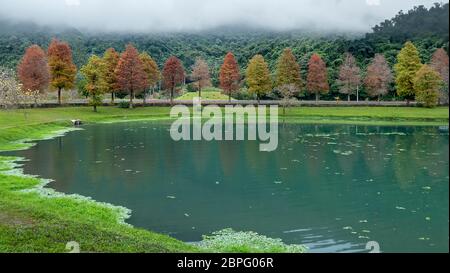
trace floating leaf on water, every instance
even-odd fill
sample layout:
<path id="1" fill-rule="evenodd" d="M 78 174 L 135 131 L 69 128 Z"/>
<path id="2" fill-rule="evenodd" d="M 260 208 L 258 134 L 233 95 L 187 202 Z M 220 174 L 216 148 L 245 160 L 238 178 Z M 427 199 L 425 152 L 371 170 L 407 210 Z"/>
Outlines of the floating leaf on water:
<path id="1" fill-rule="evenodd" d="M 215 184 L 220 184 L 220 182 L 218 181 L 216 181 Z"/>
<path id="2" fill-rule="evenodd" d="M 184 216 L 189 217 L 190 215 L 188 213 L 184 213 Z"/>
<path id="3" fill-rule="evenodd" d="M 353 154 L 353 152 L 351 151 L 344 151 L 346 152 L 342 152 L 341 155 L 347 156 Z"/>
<path id="4" fill-rule="evenodd" d="M 425 220 L 430 221 L 432 219 L 429 217 L 425 217 Z"/>
<path id="5" fill-rule="evenodd" d="M 283 182 L 281 181 L 274 181 L 275 184 L 281 184 Z"/>
<path id="6" fill-rule="evenodd" d="M 359 223 L 367 223 L 369 221 L 365 220 L 359 220 Z"/>
<path id="7" fill-rule="evenodd" d="M 399 210 L 405 210 L 406 208 L 399 206 L 394 207 Z"/>
<path id="8" fill-rule="evenodd" d="M 427 186 L 423 186 L 425 187 L 422 187 L 422 189 L 427 190 L 431 190 L 431 187 Z"/>
<path id="9" fill-rule="evenodd" d="M 169 199 L 175 199 L 177 197 L 173 196 L 170 195 L 166 197 Z"/>
<path id="10" fill-rule="evenodd" d="M 370 230 L 362 230 L 363 233 L 370 233 Z"/>
<path id="11" fill-rule="evenodd" d="M 353 228 L 350 226 L 346 226 L 342 228 L 345 230 L 350 230 Z"/>
<path id="12" fill-rule="evenodd" d="M 358 236 L 359 239 L 371 239 L 367 236 Z"/>

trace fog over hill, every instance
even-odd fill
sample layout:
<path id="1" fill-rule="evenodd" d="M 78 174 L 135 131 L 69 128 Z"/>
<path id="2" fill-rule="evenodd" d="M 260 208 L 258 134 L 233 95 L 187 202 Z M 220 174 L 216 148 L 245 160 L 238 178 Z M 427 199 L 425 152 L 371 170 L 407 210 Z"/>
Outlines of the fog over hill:
<path id="1" fill-rule="evenodd" d="M 231 26 L 244 26 L 250 29 L 254 28 L 275 31 L 284 31 L 301 29 L 310 31 L 341 32 L 353 32 L 361 33 L 370 31 L 371 27 L 387 18 L 394 16 L 400 10 L 407 10 L 416 5 L 431 6 L 436 0 L 301 0 L 159 0 L 7 0 L 0 0 L 0 17 L 15 22 L 33 22 L 43 26 L 76 28 L 85 31 L 120 32 L 197 32 Z"/>

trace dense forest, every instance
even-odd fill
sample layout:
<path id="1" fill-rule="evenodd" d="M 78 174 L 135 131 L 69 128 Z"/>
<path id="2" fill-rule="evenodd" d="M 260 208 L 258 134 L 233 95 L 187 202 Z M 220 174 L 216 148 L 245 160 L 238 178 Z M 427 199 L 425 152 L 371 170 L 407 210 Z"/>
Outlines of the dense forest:
<path id="1" fill-rule="evenodd" d="M 95 54 L 102 55 L 106 49 L 112 47 L 119 51 L 123 51 L 128 43 L 132 43 L 140 51 L 147 51 L 161 67 L 169 56 L 174 55 L 180 59 L 186 69 L 190 70 L 197 57 L 203 57 L 210 65 L 213 84 L 217 85 L 219 68 L 227 52 L 232 51 L 236 57 L 243 73 L 248 62 L 255 54 L 261 54 L 268 63 L 273 72 L 277 61 L 284 48 L 290 47 L 299 61 L 304 77 L 306 73 L 308 61 L 313 53 L 318 53 L 327 64 L 330 87 L 329 98 L 336 96 L 338 88 L 336 81 L 339 67 L 344 60 L 344 52 L 353 53 L 363 72 L 376 53 L 383 53 L 391 67 L 396 61 L 396 56 L 406 41 L 411 40 L 419 50 L 422 62 L 428 62 L 436 49 L 442 47 L 448 52 L 449 34 L 449 4 L 436 4 L 428 9 L 423 6 L 415 7 L 407 12 L 400 11 L 394 18 L 385 21 L 374 27 L 372 32 L 364 35 L 330 35 L 307 33 L 303 31 L 271 32 L 250 29 L 237 31 L 220 29 L 199 33 L 141 34 L 97 33 L 82 32 L 75 29 L 58 29 L 40 26 L 29 23 L 13 23 L 0 19 L 0 66 L 15 68 L 27 47 L 35 43 L 46 49 L 54 36 L 66 41 L 72 46 L 75 65 L 79 68 L 86 63 L 90 55 Z"/>

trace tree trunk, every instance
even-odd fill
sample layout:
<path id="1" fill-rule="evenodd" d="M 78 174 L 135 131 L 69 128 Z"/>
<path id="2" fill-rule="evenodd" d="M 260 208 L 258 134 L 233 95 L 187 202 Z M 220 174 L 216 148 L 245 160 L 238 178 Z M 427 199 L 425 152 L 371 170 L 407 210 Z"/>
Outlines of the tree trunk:
<path id="1" fill-rule="evenodd" d="M 202 89 L 199 85 L 199 98 L 201 98 L 201 91 Z"/>
<path id="2" fill-rule="evenodd" d="M 146 103 L 146 96 L 147 92 L 145 91 L 144 90 L 143 97 L 143 105 L 147 104 Z"/>
<path id="3" fill-rule="evenodd" d="M 115 94 L 114 92 L 111 92 L 111 104 L 114 104 Z"/>
<path id="4" fill-rule="evenodd" d="M 61 101 L 61 89 L 59 86 L 58 91 L 58 104 L 61 105 L 62 104 Z"/>
<path id="5" fill-rule="evenodd" d="M 94 105 L 93 104 L 94 112 L 97 112 L 97 107 L 98 106 Z"/>
<path id="6" fill-rule="evenodd" d="M 316 102 L 320 101 L 319 100 L 319 94 L 320 93 L 316 92 L 315 97 Z"/>
<path id="7" fill-rule="evenodd" d="M 286 105 L 283 105 L 283 116 L 285 116 L 286 112 Z"/>
<path id="8" fill-rule="evenodd" d="M 132 89 L 130 92 L 130 99 L 129 108 L 132 109 L 133 108 L 133 104 L 134 92 Z"/>
<path id="9" fill-rule="evenodd" d="M 357 102 L 359 102 L 359 85 L 357 85 Z"/>
<path id="10" fill-rule="evenodd" d="M 173 105 L 173 100 L 174 92 L 174 88 L 175 87 L 171 88 L 170 100 L 170 104 Z"/>
<path id="11" fill-rule="evenodd" d="M 260 97 L 261 96 L 257 95 L 257 100 L 259 106 L 260 103 Z"/>
<path id="12" fill-rule="evenodd" d="M 408 99 L 406 99 L 406 105 L 409 106 L 410 104 L 410 100 Z"/>
<path id="13" fill-rule="evenodd" d="M 350 94 L 348 94 L 348 102 L 350 102 Z"/>
<path id="14" fill-rule="evenodd" d="M 231 102 L 231 92 L 229 92 L 228 96 L 229 94 L 229 102 Z"/>

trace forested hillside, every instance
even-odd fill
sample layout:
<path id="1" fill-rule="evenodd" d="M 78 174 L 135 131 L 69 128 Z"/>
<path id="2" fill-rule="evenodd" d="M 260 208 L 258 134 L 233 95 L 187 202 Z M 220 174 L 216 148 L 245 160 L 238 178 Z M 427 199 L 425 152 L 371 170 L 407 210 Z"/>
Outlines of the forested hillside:
<path id="1" fill-rule="evenodd" d="M 349 50 L 356 58 L 363 71 L 375 53 L 383 53 L 391 66 L 394 62 L 397 55 L 406 40 L 412 40 L 421 53 L 422 62 L 428 62 L 434 51 L 438 48 L 443 47 L 448 51 L 448 26 L 449 15 L 448 4 L 437 4 L 429 10 L 422 6 L 416 7 L 406 13 L 401 12 L 394 18 L 383 22 L 373 28 L 373 32 L 358 37 L 354 36 L 322 35 L 296 31 L 279 33 L 250 30 L 228 31 L 221 30 L 192 34 L 183 33 L 161 34 L 129 34 L 107 33 L 101 34 L 85 33 L 75 29 L 57 29 L 41 27 L 30 23 L 14 24 L 0 19 L 0 66 L 15 68 L 26 47 L 36 43 L 46 49 L 52 37 L 57 37 L 68 42 L 72 47 L 74 55 L 74 61 L 78 68 L 85 64 L 91 54 L 102 55 L 107 48 L 112 47 L 119 51 L 123 51 L 128 43 L 134 44 L 139 51 L 147 51 L 157 62 L 161 66 L 170 55 L 176 55 L 188 71 L 199 56 L 204 58 L 212 69 L 212 82 L 217 85 L 217 73 L 227 51 L 233 51 L 241 67 L 241 73 L 250 58 L 256 54 L 261 54 L 269 64 L 272 72 L 279 56 L 284 48 L 290 47 L 297 58 L 305 75 L 309 58 L 315 52 L 322 56 L 327 65 L 331 88 L 330 96 L 337 91 L 336 80 L 339 66 L 343 61 L 343 54 Z"/>

